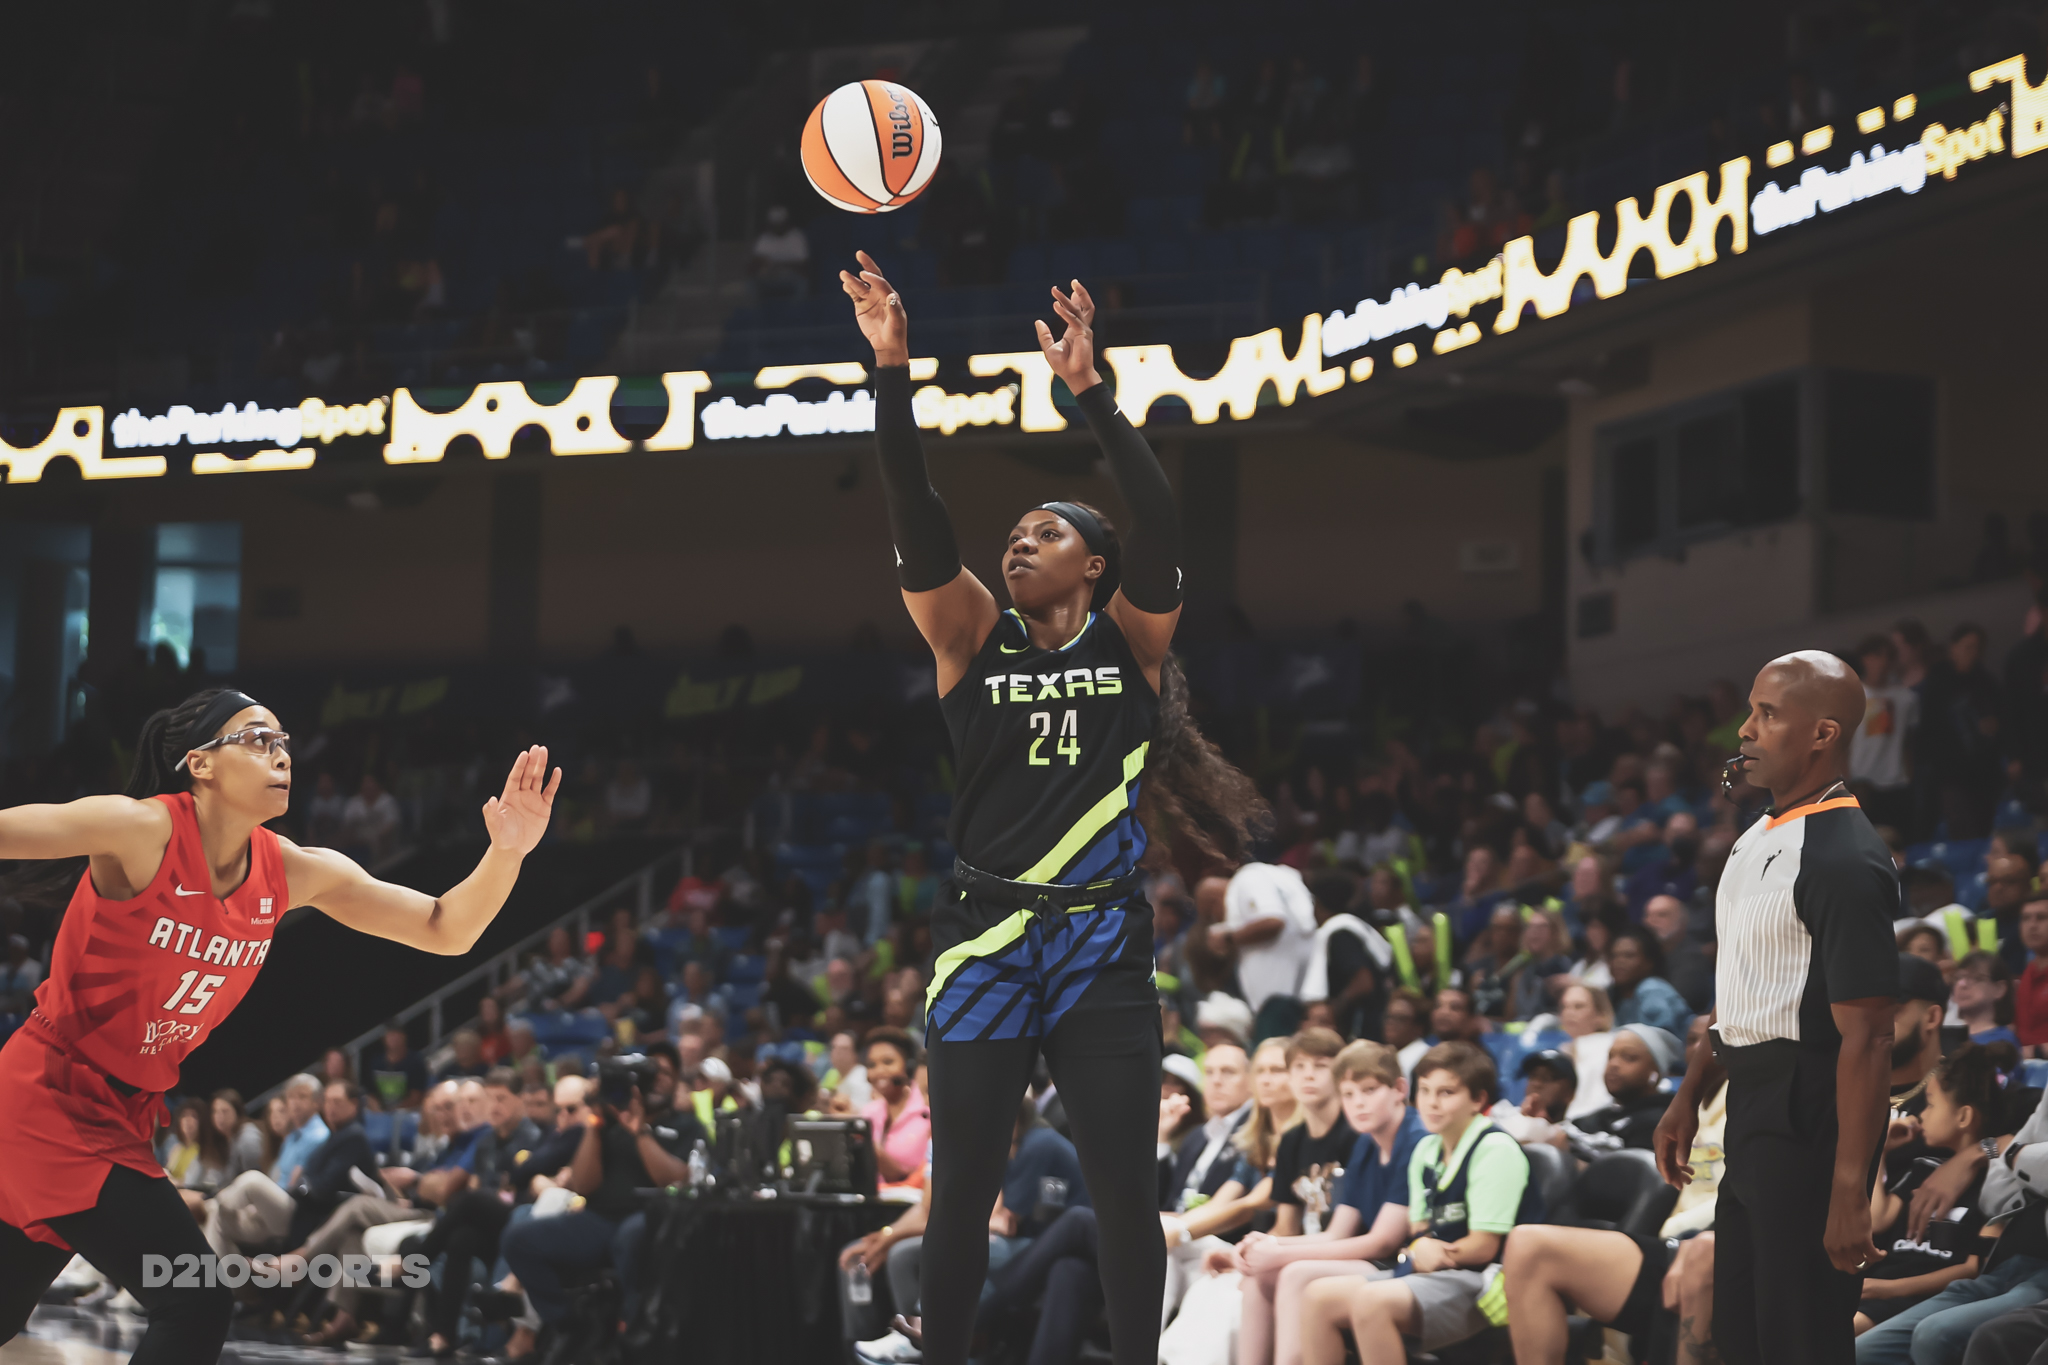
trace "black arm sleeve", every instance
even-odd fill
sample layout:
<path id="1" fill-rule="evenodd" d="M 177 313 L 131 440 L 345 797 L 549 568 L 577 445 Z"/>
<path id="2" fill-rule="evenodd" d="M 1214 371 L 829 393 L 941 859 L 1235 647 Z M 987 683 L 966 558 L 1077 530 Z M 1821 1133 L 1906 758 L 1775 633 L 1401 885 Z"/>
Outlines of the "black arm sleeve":
<path id="1" fill-rule="evenodd" d="M 922 592 L 941 588 L 958 577 L 962 566 L 953 527 L 942 499 L 930 484 L 919 430 L 912 410 L 908 366 L 875 367 L 877 445 L 884 493 L 896 556 L 900 584 L 905 591 Z"/>
<path id="2" fill-rule="evenodd" d="M 1172 489 L 1153 450 L 1116 404 L 1107 384 L 1097 384 L 1077 395 L 1077 403 L 1095 435 L 1131 515 L 1131 526 L 1123 539 L 1120 587 L 1126 599 L 1142 612 L 1169 614 L 1181 604 L 1181 529 Z"/>

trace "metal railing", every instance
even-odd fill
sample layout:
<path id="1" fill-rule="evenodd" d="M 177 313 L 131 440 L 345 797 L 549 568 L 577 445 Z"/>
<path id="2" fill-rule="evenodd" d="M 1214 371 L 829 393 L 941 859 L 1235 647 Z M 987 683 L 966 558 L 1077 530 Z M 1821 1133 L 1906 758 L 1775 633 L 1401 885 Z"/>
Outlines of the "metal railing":
<path id="1" fill-rule="evenodd" d="M 595 919 L 629 905 L 634 911 L 636 925 L 644 925 L 656 911 L 656 890 L 664 871 L 674 866 L 676 881 L 694 874 L 696 844 L 729 835 L 729 831 L 704 830 L 677 849 L 659 857 L 392 1016 L 402 1026 L 427 1017 L 429 1042 L 418 1050 L 425 1056 L 439 1048 L 450 1033 L 475 1021 L 475 1012 L 466 1009 L 453 1027 L 445 1027 L 448 1001 L 482 987 L 478 994 L 494 993 L 518 973 L 523 955 L 543 948 L 554 929 L 568 927 L 580 945 Z M 348 1055 L 352 1074 L 360 1078 L 364 1052 L 382 1040 L 388 1021 L 381 1021 L 377 1026 L 338 1046 Z M 272 1097 L 282 1093 L 288 1077 L 247 1102 L 247 1112 L 261 1116 Z M 320 1062 L 317 1058 L 300 1072 L 319 1075 Z"/>

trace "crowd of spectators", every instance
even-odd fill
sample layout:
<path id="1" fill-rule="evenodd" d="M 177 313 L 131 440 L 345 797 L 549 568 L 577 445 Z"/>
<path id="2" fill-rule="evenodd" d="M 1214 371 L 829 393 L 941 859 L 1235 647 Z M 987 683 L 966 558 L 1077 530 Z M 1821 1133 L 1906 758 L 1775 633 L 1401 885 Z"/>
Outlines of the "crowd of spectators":
<path id="1" fill-rule="evenodd" d="M 1721 681 L 1657 714 L 1634 708 L 1612 718 L 1555 702 L 1509 701 L 1453 741 L 1389 738 L 1349 763 L 1267 747 L 1237 754 L 1262 775 L 1274 817 L 1260 859 L 1240 867 L 1158 866 L 1148 884 L 1164 1045 L 1162 1148 L 1190 1161 L 1162 1196 L 1169 1241 L 1205 1251 L 1175 1260 L 1178 1294 L 1222 1295 L 1208 1285 L 1234 1273 L 1249 1332 L 1300 1345 L 1317 1296 L 1250 1254 L 1261 1241 L 1207 1242 L 1236 1232 L 1321 1233 L 1339 1200 L 1306 1175 L 1273 1181 L 1272 1162 L 1319 1168 L 1333 1189 L 1361 1122 L 1302 1158 L 1272 1135 L 1320 1143 L 1343 1106 L 1342 1077 L 1387 1074 L 1381 1089 L 1420 1091 L 1422 1062 L 1444 1043 L 1476 1047 L 1491 1079 L 1469 1057 L 1446 1070 L 1509 1135 L 1581 1163 L 1647 1144 L 1686 1039 L 1714 1004 L 1714 891 L 1735 836 L 1757 814 L 1761 794 L 1719 783 L 1747 709 L 1739 688 Z M 721 799 L 725 812 L 779 827 L 715 876 L 682 878 L 645 923 L 624 909 L 583 936 L 559 927 L 462 1029 L 435 1040 L 394 1027 L 358 1057 L 336 1047 L 249 1123 L 236 1093 L 178 1098 L 165 1139 L 165 1165 L 235 1245 L 304 1245 L 353 1198 L 353 1237 L 440 1207 L 490 1183 L 458 1154 L 516 1112 L 547 1127 L 560 1088 L 621 1053 L 655 1058 L 668 1157 L 681 1162 L 721 1112 L 864 1115 L 877 1133 L 882 1181 L 915 1199 L 930 1127 L 918 1070 L 932 903 L 949 862 L 942 808 L 903 786 L 914 725 L 875 716 L 815 727 L 808 745 L 785 744 Z M 1902 871 L 1898 946 L 1939 983 L 1937 1033 L 1978 1044 L 2009 1077 L 2048 1046 L 2048 910 L 2040 876 L 2046 645 L 2038 611 L 1998 671 L 1987 664 L 1980 628 L 1956 625 L 1942 645 L 1914 621 L 1843 650 L 1865 675 L 1867 715 L 1852 748 L 1852 787 L 1884 831 Z M 652 764 L 591 761 L 557 812 L 560 836 L 599 838 L 612 829 L 684 829 L 702 806 L 668 808 Z M 1086 1260 L 1085 1183 L 1062 1176 L 1071 1208 L 1044 1204 L 1009 1233 L 1021 1279 L 990 1281 L 1002 1305 L 1040 1303 L 1054 1264 Z M 404 837 L 409 811 L 371 773 L 346 786 L 324 768 L 293 820 L 373 857 L 378 837 Z M 20 1012 L 40 978 L 53 922 L 9 906 L 0 1012 Z M 854 1340 L 886 1339 L 885 1286 L 915 1283 L 895 1258 L 913 1223 L 879 1244 L 868 1303 L 847 1305 Z M 804 801 L 853 802 L 879 822 L 841 844 L 801 845 Z M 1057 1344 L 1094 1330 L 1090 1282 L 1069 1264 L 1047 1339 Z M 1065 1126 L 1056 1086 L 1042 1075 L 1019 1131 L 1036 1154 Z M 342 1296 L 326 1321 L 307 1303 L 305 1332 L 331 1341 L 370 1329 L 364 1303 Z M 1362 1040 L 1386 1049 L 1317 1090 L 1288 1078 Z M 615 1238 L 624 1212 L 573 1242 L 583 1265 L 633 1258 Z M 552 1322 L 545 1269 L 519 1274 L 516 1237 L 505 1274 L 527 1287 L 536 1327 Z M 488 1266 L 511 1227 L 462 1225 L 463 1242 Z M 1262 1107 L 1273 1115 L 1226 1155 L 1223 1138 Z M 1364 1238 L 1378 1215 L 1368 1208 L 1344 1234 Z M 1024 1242 L 1059 1235 L 1035 1258 Z"/>

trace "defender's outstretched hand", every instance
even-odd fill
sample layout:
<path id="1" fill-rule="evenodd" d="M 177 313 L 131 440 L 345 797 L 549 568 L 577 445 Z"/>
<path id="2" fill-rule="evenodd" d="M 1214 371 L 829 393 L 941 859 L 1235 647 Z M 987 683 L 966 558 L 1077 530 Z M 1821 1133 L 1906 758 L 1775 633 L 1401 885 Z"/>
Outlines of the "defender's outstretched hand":
<path id="1" fill-rule="evenodd" d="M 549 777 L 547 747 L 536 745 L 517 756 L 502 793 L 484 802 L 483 817 L 494 848 L 523 856 L 532 850 L 546 831 L 562 776 L 559 767 Z"/>
<path id="2" fill-rule="evenodd" d="M 1068 295 L 1055 285 L 1051 290 L 1054 308 L 1066 324 L 1063 336 L 1055 342 L 1051 329 L 1042 319 L 1035 322 L 1037 338 L 1052 370 L 1066 382 L 1071 392 L 1077 394 L 1104 381 L 1096 370 L 1092 323 L 1096 308 L 1089 291 L 1076 279 L 1071 281 L 1072 293 Z"/>
<path id="3" fill-rule="evenodd" d="M 898 293 L 880 273 L 876 261 L 863 250 L 856 253 L 861 269 L 858 276 L 843 270 L 839 274 L 843 290 L 854 303 L 856 321 L 875 352 L 877 366 L 890 366 L 908 364 L 907 316 Z"/>

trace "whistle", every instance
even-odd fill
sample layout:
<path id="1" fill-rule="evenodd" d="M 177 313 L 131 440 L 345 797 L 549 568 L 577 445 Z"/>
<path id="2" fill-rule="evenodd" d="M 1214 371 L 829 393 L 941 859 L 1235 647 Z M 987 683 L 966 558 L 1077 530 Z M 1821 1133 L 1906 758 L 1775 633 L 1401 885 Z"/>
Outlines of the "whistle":
<path id="1" fill-rule="evenodd" d="M 1735 780 L 1741 775 L 1746 765 L 1755 761 L 1751 756 L 1738 754 L 1725 761 L 1721 782 L 1724 792 L 1731 800 L 1735 797 L 1734 788 Z"/>

